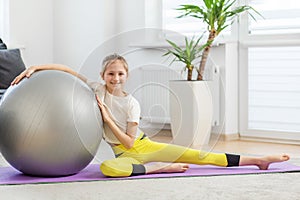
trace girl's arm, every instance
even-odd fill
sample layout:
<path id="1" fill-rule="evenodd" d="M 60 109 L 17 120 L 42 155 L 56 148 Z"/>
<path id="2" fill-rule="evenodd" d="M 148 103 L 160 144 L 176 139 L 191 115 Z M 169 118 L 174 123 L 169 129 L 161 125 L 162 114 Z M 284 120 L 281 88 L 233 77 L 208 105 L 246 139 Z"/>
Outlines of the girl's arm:
<path id="1" fill-rule="evenodd" d="M 82 81 L 87 82 L 87 79 L 83 76 L 66 66 L 65 65 L 57 64 L 50 64 L 46 65 L 42 65 L 29 67 L 29 68 L 25 70 L 20 74 L 12 81 L 11 85 L 17 84 L 25 77 L 29 78 L 34 72 L 44 70 L 58 70 L 66 72 L 71 74 L 81 79 Z"/>
<path id="2" fill-rule="evenodd" d="M 134 122 L 128 122 L 128 128 L 126 132 L 127 133 L 125 133 L 119 129 L 119 128 L 115 123 L 114 121 L 110 119 L 110 120 L 104 122 L 108 124 L 108 125 L 118 140 L 123 144 L 125 148 L 129 149 L 133 147 L 135 139 L 135 134 L 137 130 L 138 124 Z"/>
<path id="3" fill-rule="evenodd" d="M 102 114 L 103 122 L 107 124 L 110 128 L 118 140 L 128 149 L 132 148 L 135 140 L 136 130 L 137 132 L 138 124 L 135 122 L 128 122 L 127 126 L 127 130 L 125 134 L 121 129 L 120 131 L 120 129 L 111 118 L 105 107 L 101 101 L 100 100 L 98 96 L 96 96 L 97 102 Z"/>

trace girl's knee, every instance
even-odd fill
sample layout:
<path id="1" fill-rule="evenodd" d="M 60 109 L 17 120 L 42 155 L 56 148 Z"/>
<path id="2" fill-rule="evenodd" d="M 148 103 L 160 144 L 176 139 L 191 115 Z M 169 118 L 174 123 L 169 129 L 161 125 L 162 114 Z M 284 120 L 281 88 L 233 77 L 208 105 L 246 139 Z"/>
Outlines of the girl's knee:
<path id="1" fill-rule="evenodd" d="M 132 171 L 132 167 L 129 167 L 132 165 L 123 165 L 118 162 L 117 162 L 114 160 L 109 160 L 102 162 L 102 164 L 100 165 L 100 169 L 105 176 L 112 177 L 127 177 L 131 175 Z"/>

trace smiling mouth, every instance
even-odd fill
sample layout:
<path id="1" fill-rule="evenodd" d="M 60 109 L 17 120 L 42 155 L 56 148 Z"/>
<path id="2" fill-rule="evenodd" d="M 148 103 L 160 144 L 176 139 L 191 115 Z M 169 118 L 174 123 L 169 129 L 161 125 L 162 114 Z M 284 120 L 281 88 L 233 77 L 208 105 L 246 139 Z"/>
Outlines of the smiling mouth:
<path id="1" fill-rule="evenodd" d="M 122 83 L 109 83 L 112 85 L 117 86 L 115 85 L 120 85 Z"/>

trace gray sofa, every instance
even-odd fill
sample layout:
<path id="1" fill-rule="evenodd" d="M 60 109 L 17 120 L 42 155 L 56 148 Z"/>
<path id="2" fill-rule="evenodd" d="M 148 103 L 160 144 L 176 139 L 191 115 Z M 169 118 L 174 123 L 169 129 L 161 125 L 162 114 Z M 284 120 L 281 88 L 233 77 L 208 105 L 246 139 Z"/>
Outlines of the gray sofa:
<path id="1" fill-rule="evenodd" d="M 1 99 L 6 90 L 10 85 L 11 81 L 20 73 L 25 69 L 25 66 L 21 56 L 20 50 L 18 49 L 7 49 L 7 47 L 5 43 L 0 39 L 0 99 Z"/>

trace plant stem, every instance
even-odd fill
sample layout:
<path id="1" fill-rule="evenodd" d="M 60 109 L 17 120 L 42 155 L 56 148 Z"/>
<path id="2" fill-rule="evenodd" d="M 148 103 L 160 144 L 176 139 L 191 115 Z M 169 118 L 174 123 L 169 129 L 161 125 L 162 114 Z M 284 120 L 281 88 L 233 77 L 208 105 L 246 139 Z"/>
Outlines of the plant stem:
<path id="1" fill-rule="evenodd" d="M 201 59 L 199 68 L 197 70 L 198 73 L 197 80 L 203 80 L 203 76 L 207 60 L 210 50 L 212 46 L 212 44 L 214 40 L 217 35 L 216 29 L 215 31 L 214 29 L 210 31 L 209 36 L 207 40 L 207 44 L 208 44 L 203 51 Z"/>
<path id="2" fill-rule="evenodd" d="M 187 80 L 190 81 L 192 80 L 192 74 L 194 66 L 192 64 L 191 66 L 187 66 L 188 72 Z"/>

